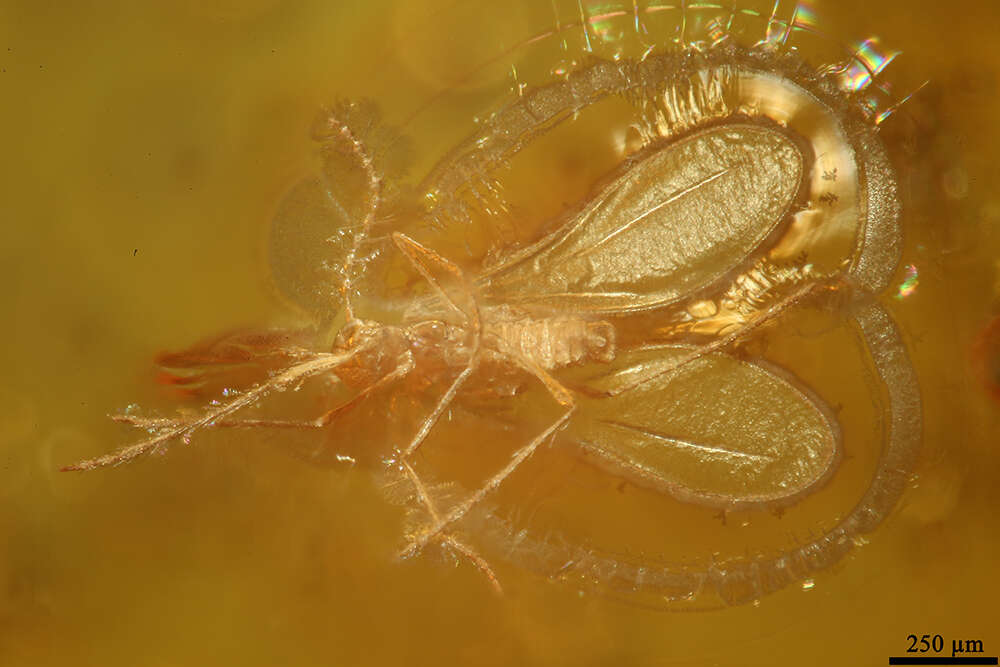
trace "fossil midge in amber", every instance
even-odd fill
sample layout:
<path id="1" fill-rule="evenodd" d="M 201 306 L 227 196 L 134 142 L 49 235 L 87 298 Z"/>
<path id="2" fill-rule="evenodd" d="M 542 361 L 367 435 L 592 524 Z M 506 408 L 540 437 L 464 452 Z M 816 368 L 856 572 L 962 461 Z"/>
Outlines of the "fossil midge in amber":
<path id="1" fill-rule="evenodd" d="M 324 173 L 293 191 L 275 221 L 272 254 L 276 284 L 324 323 L 314 334 L 230 335 L 165 359 L 178 384 L 221 383 L 239 366 L 243 383 L 198 416 L 118 418 L 151 431 L 148 439 L 69 468 L 83 470 L 124 463 L 210 428 L 322 430 L 312 457 L 362 461 L 378 472 L 388 496 L 409 510 L 402 557 L 440 549 L 473 564 L 499 589 L 496 563 L 509 562 L 569 583 L 646 602 L 707 606 L 751 601 L 829 567 L 885 518 L 904 489 L 920 440 L 920 408 L 915 378 L 892 318 L 878 299 L 899 259 L 898 205 L 891 166 L 877 136 L 872 112 L 845 93 L 838 70 L 820 70 L 769 42 L 745 48 L 723 37 L 712 46 L 685 44 L 633 60 L 591 60 L 560 78 L 518 93 L 441 159 L 414 188 L 399 188 L 398 133 L 379 124 L 370 105 L 342 103 L 323 116 L 314 132 L 324 154 Z M 592 114 L 628 130 L 622 157 L 578 200 L 540 222 L 527 240 L 505 237 L 490 226 L 531 208 L 517 199 L 516 176 L 537 142 Z M 336 394 L 328 410 L 306 421 L 253 413 L 264 397 L 318 378 Z M 467 252 L 450 252 L 455 230 L 467 231 Z M 790 525 L 809 526 L 789 543 Z"/>

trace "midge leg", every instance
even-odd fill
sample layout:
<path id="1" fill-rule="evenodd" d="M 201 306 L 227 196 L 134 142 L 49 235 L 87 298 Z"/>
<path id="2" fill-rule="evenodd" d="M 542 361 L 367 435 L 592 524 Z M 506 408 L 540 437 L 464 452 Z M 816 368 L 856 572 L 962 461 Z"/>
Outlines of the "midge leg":
<path id="1" fill-rule="evenodd" d="M 425 506 L 433 523 L 432 528 L 417 538 L 403 555 L 409 555 L 424 547 L 430 540 L 435 539 L 470 560 L 489 580 L 498 594 L 502 590 L 496 577 L 486 561 L 470 547 L 445 532 L 446 527 L 455 522 L 478 502 L 480 498 L 469 498 L 458 513 L 455 509 L 445 517 L 441 516 L 426 490 L 424 484 L 406 460 L 419 448 L 461 387 L 478 366 L 482 335 L 481 317 L 478 306 L 461 270 L 456 264 L 399 232 L 392 235 L 394 243 L 444 302 L 465 319 L 472 333 L 472 345 L 467 366 L 461 371 L 424 421 L 411 441 L 402 451 L 401 464 L 414 487 L 418 498 Z M 563 422 L 564 418 L 516 456 L 512 467 L 480 490 L 481 497 L 494 488 L 553 431 Z M 540 368 L 530 368 L 529 371 L 537 374 L 561 403 L 568 404 L 571 400 L 570 395 Z M 448 294 L 441 282 L 434 274 L 434 269 L 457 282 L 457 299 Z"/>
<path id="2" fill-rule="evenodd" d="M 177 439 L 187 440 L 194 433 L 203 428 L 209 427 L 236 412 L 255 403 L 274 391 L 281 391 L 308 378 L 330 371 L 350 360 L 360 352 L 366 350 L 372 343 L 368 342 L 344 354 L 317 354 L 312 358 L 294 365 L 268 381 L 254 387 L 228 403 L 210 410 L 201 416 L 190 421 L 165 423 L 162 431 L 138 443 L 121 449 L 116 452 L 63 467 L 63 471 L 79 471 L 119 465 L 149 453 Z"/>
<path id="3" fill-rule="evenodd" d="M 534 439 L 515 453 L 509 463 L 475 492 L 455 507 L 444 517 L 422 533 L 415 537 L 398 556 L 405 558 L 415 555 L 449 526 L 458 521 L 490 493 L 495 490 L 525 461 L 535 452 L 540 445 L 550 438 L 565 425 L 575 410 L 576 406 L 571 392 L 554 378 L 543 368 L 526 359 L 510 357 L 520 366 L 537 377 L 560 405 L 566 408 L 563 414 Z"/>
<path id="4" fill-rule="evenodd" d="M 211 421 L 206 427 L 229 428 L 255 428 L 259 427 L 276 428 L 292 428 L 319 429 L 328 426 L 335 417 L 355 407 L 369 394 L 407 375 L 415 366 L 412 352 L 406 350 L 399 358 L 399 362 L 395 369 L 359 392 L 344 403 L 335 407 L 312 420 L 225 419 Z M 180 428 L 193 422 L 198 418 L 153 418 L 125 415 L 116 415 L 111 418 L 118 423 L 125 423 L 139 428 L 152 429 Z"/>
<path id="5" fill-rule="evenodd" d="M 606 396 L 614 396 L 630 391 L 643 384 L 651 382 L 666 374 L 671 373 L 692 362 L 709 354 L 727 349 L 748 338 L 750 334 L 766 325 L 786 311 L 822 289 L 828 289 L 829 285 L 813 282 L 800 287 L 791 294 L 731 332 L 708 343 L 699 346 L 690 353 L 682 357 L 669 367 L 637 381 L 626 382 L 608 391 Z"/>
<path id="6" fill-rule="evenodd" d="M 461 269 L 454 263 L 402 233 L 396 232 L 392 236 L 394 242 L 403 254 L 443 300 L 466 320 L 472 335 L 472 343 L 468 364 L 458 375 L 436 405 L 430 415 L 425 419 L 409 444 L 401 450 L 404 460 L 418 449 L 454 398 L 461 387 L 474 371 L 478 365 L 482 334 L 481 318 L 478 306 Z M 448 295 L 439 279 L 432 272 L 433 268 L 456 280 L 458 284 L 460 303 Z"/>
<path id="7" fill-rule="evenodd" d="M 431 286 L 442 300 L 464 318 L 475 332 L 482 326 L 478 305 L 461 269 L 451 261 L 401 232 L 394 232 L 391 237 L 397 247 Z M 452 296 L 447 293 L 443 281 L 432 273 L 433 268 L 443 273 L 442 278 L 451 278 L 455 282 L 458 293 Z"/>
<path id="8" fill-rule="evenodd" d="M 486 576 L 495 592 L 499 594 L 504 593 L 497 577 L 486 561 L 474 549 L 455 537 L 446 533 L 442 533 L 437 537 L 441 543 L 467 559 Z M 436 506 L 430 497 L 422 481 L 410 465 L 405 460 L 400 463 L 414 487 L 418 498 L 428 511 L 432 521 L 436 524 L 440 522 L 441 518 Z"/>

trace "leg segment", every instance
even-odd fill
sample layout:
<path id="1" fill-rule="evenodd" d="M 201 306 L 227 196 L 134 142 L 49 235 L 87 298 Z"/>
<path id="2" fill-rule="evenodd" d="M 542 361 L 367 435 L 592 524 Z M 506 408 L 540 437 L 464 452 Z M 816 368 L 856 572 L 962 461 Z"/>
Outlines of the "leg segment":
<path id="1" fill-rule="evenodd" d="M 392 235 L 395 244 L 420 274 L 445 302 L 466 319 L 471 330 L 472 342 L 468 365 L 462 370 L 439 401 L 430 415 L 426 418 L 409 444 L 400 450 L 404 459 L 410 457 L 421 445 L 464 383 L 475 370 L 478 364 L 482 333 L 481 317 L 475 298 L 465 281 L 465 277 L 460 267 L 441 255 L 426 247 L 404 234 L 397 232 Z M 438 278 L 432 273 L 432 269 L 452 278 L 457 285 L 459 292 L 457 300 L 448 295 Z"/>
<path id="2" fill-rule="evenodd" d="M 358 405 L 367 395 L 403 377 L 414 369 L 413 354 L 408 350 L 401 356 L 395 369 L 359 392 L 346 402 L 324 413 L 315 419 L 309 420 L 228 419 L 215 420 L 206 426 L 220 428 L 256 428 L 261 427 L 278 428 L 320 429 L 327 426 L 339 415 L 344 413 Z M 111 418 L 117 422 L 131 425 L 139 428 L 157 430 L 182 427 L 196 421 L 196 418 L 154 418 L 126 415 L 116 415 Z"/>
<path id="3" fill-rule="evenodd" d="M 392 236 L 394 243 L 422 277 L 426 280 L 444 302 L 467 320 L 471 328 L 476 332 L 481 328 L 480 313 L 474 296 L 468 286 L 463 272 L 460 267 L 441 255 L 419 243 L 410 237 L 400 232 L 395 232 Z M 450 278 L 450 282 L 457 292 L 454 297 L 448 294 L 442 281 L 432 273 L 432 269 L 445 278 Z"/>
<path id="4" fill-rule="evenodd" d="M 444 395 L 440 399 L 432 412 L 423 422 L 411 441 L 402 451 L 402 455 L 405 460 L 422 444 L 433 427 L 452 401 L 462 385 L 474 371 L 478 363 L 478 359 L 474 356 L 467 367 L 458 375 Z"/>
<path id="5" fill-rule="evenodd" d="M 515 452 L 509 463 L 475 492 L 452 509 L 444 517 L 422 533 L 416 536 L 404 550 L 400 553 L 400 557 L 405 558 L 416 554 L 431 540 L 435 538 L 450 525 L 458 521 L 489 494 L 495 490 L 525 461 L 535 452 L 540 445 L 550 438 L 567 423 L 575 409 L 575 403 L 571 393 L 544 369 L 525 359 L 515 359 L 517 363 L 536 376 L 559 403 L 566 408 L 563 414 L 540 434 L 525 446 Z"/>
<path id="6" fill-rule="evenodd" d="M 475 550 L 453 536 L 446 533 L 441 533 L 438 538 L 442 544 L 468 559 L 489 581 L 495 592 L 499 594 L 503 593 L 500 583 L 492 569 L 483 557 L 478 554 Z M 403 461 L 401 465 L 416 490 L 417 497 L 425 507 L 432 520 L 435 524 L 440 523 L 441 518 L 436 506 L 430 497 L 421 479 L 407 462 Z"/>

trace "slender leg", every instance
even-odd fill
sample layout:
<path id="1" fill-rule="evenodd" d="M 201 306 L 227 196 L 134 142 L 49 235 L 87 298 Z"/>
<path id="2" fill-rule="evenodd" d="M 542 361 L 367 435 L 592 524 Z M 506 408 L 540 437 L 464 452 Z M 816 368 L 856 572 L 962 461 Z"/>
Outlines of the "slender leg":
<path id="1" fill-rule="evenodd" d="M 412 455 L 424 441 L 433 427 L 452 401 L 462 385 L 474 371 L 478 363 L 478 359 L 473 357 L 466 368 L 458 375 L 444 395 L 440 399 L 431 413 L 423 422 L 411 441 L 402 451 L 402 455 L 405 460 Z"/>
<path id="2" fill-rule="evenodd" d="M 565 425 L 575 410 L 575 403 L 571 393 L 544 369 L 525 359 L 514 359 L 517 363 L 536 376 L 559 403 L 566 408 L 565 412 L 540 434 L 525 446 L 515 452 L 509 463 L 475 492 L 452 509 L 442 519 L 414 538 L 406 548 L 400 553 L 400 557 L 405 558 L 416 554 L 450 525 L 458 521 L 489 494 L 499 487 L 516 469 L 534 453 L 541 444 L 550 438 Z"/>
<path id="3" fill-rule="evenodd" d="M 347 402 L 328 411 L 314 421 L 318 429 L 324 427 L 330 423 L 334 417 L 351 409 L 357 405 L 368 395 L 408 375 L 415 367 L 414 357 L 410 350 L 405 350 L 400 356 L 394 369 L 375 382 L 361 390 Z"/>
<path id="4" fill-rule="evenodd" d="M 641 385 L 652 381 L 666 374 L 671 373 L 688 364 L 711 353 L 719 351 L 731 346 L 744 339 L 756 329 L 760 328 L 788 309 L 802 301 L 823 287 L 817 283 L 810 283 L 800 288 L 765 311 L 758 316 L 729 333 L 695 349 L 682 357 L 668 367 L 637 381 L 630 382 L 614 388 L 607 393 L 608 396 L 615 396 L 632 390 Z"/>
<path id="5" fill-rule="evenodd" d="M 468 364 L 455 379 L 417 431 L 410 443 L 402 451 L 401 462 L 416 491 L 418 497 L 427 509 L 436 530 L 434 535 L 428 535 L 421 545 L 426 545 L 428 540 L 434 537 L 471 561 L 489 580 L 497 592 L 502 592 L 498 580 L 486 561 L 469 546 L 442 531 L 457 519 L 446 517 L 442 518 L 427 492 L 425 486 L 408 462 L 408 458 L 419 448 L 441 416 L 454 399 L 461 387 L 477 368 L 482 340 L 482 327 L 481 314 L 475 296 L 469 288 L 462 270 L 451 261 L 402 233 L 397 232 L 392 235 L 394 243 L 443 301 L 464 318 L 471 330 L 472 344 Z M 448 294 L 437 277 L 431 272 L 435 269 L 452 278 L 457 284 L 461 298 L 457 301 Z"/>
<path id="6" fill-rule="evenodd" d="M 473 340 L 467 366 L 462 370 L 422 424 L 408 445 L 400 450 L 404 459 L 410 457 L 421 445 L 462 386 L 475 370 L 478 365 L 482 334 L 481 316 L 474 296 L 466 284 L 464 274 L 460 267 L 444 257 L 402 233 L 395 232 L 392 239 L 403 254 L 445 302 L 465 318 L 470 326 Z M 454 278 L 459 285 L 467 302 L 463 307 L 455 302 L 445 291 L 438 279 L 431 272 L 430 268 L 435 268 Z"/>
<path id="7" fill-rule="evenodd" d="M 232 414 L 257 402 L 272 392 L 279 391 L 313 376 L 328 372 L 348 361 L 361 351 L 372 345 L 373 341 L 366 341 L 351 351 L 341 354 L 316 354 L 311 358 L 294 365 L 267 381 L 254 387 L 227 403 L 206 411 L 203 415 L 192 420 L 166 425 L 164 430 L 146 439 L 110 454 L 83 461 L 63 468 L 67 471 L 79 471 L 123 464 L 154 451 L 177 439 L 187 441 L 193 433 L 224 420 Z"/>
<path id="8" fill-rule="evenodd" d="M 414 368 L 413 354 L 407 349 L 400 357 L 395 369 L 359 392 L 346 402 L 324 413 L 315 419 L 307 420 L 224 419 L 214 421 L 206 426 L 221 428 L 257 428 L 261 427 L 274 428 L 320 429 L 329 425 L 335 417 L 355 407 L 369 394 L 409 374 Z M 111 418 L 118 423 L 125 423 L 139 428 L 159 430 L 171 428 L 178 428 L 193 422 L 197 418 L 154 418 L 126 415 L 116 415 Z"/>
<path id="9" fill-rule="evenodd" d="M 467 320 L 475 331 L 480 328 L 480 315 L 476 301 L 466 282 L 464 274 L 460 267 L 441 255 L 419 243 L 410 237 L 400 232 L 394 232 L 392 238 L 397 247 L 420 274 L 431 286 L 442 300 Z M 431 268 L 435 268 L 454 279 L 461 294 L 463 304 L 456 302 L 445 290 L 440 280 L 431 273 Z"/>
<path id="10" fill-rule="evenodd" d="M 498 579 L 492 569 L 483 557 L 477 553 L 474 549 L 455 537 L 446 533 L 441 533 L 438 538 L 443 544 L 469 560 L 488 580 L 496 593 L 502 595 L 503 591 Z M 436 524 L 440 522 L 441 518 L 436 506 L 430 497 L 424 484 L 408 462 L 402 461 L 403 468 L 414 487 L 418 498 L 428 511 L 432 521 Z"/>

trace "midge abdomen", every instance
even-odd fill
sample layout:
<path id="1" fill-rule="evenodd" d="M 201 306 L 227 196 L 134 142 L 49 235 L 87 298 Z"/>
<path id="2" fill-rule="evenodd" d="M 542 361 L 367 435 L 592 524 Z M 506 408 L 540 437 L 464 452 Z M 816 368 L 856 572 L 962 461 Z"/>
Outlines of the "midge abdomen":
<path id="1" fill-rule="evenodd" d="M 614 327 L 608 321 L 593 321 L 580 316 L 567 315 L 537 318 L 531 318 L 508 307 L 498 307 L 484 311 L 485 321 L 484 334 L 498 351 L 507 356 L 527 360 L 547 370 L 552 370 L 589 361 L 607 362 L 613 360 L 616 352 Z"/>

